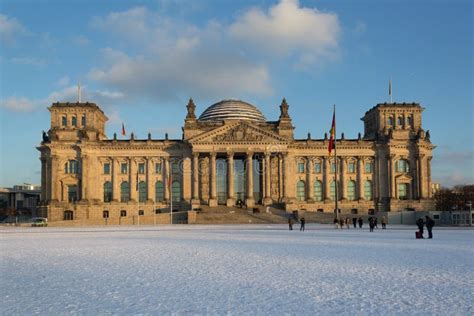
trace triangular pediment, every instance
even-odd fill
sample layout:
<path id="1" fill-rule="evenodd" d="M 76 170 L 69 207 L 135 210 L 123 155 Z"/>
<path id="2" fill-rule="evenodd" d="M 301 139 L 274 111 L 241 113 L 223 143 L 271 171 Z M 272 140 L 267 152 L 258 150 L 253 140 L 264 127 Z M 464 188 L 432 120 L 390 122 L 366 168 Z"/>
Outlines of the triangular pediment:
<path id="1" fill-rule="evenodd" d="M 273 132 L 261 128 L 244 121 L 226 122 L 225 125 L 198 135 L 188 140 L 191 143 L 233 143 L 237 142 L 240 143 L 244 142 L 261 143 L 273 143 L 277 142 L 279 143 L 288 141 L 287 139 Z"/>
<path id="2" fill-rule="evenodd" d="M 396 176 L 396 181 L 400 183 L 408 183 L 412 181 L 412 177 L 408 174 L 403 174 Z"/>

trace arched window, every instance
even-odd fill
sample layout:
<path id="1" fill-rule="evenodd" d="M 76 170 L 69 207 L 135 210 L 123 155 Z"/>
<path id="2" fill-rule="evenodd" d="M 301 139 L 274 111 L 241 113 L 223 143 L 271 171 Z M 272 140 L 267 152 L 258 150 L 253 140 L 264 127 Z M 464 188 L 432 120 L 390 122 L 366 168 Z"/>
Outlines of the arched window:
<path id="1" fill-rule="evenodd" d="M 397 163 L 397 172 L 409 172 L 409 165 L 408 161 L 404 159 L 399 159 Z"/>
<path id="2" fill-rule="evenodd" d="M 333 199 L 333 202 L 336 198 L 336 182 L 334 181 L 332 181 L 330 185 L 330 197 L 332 201 Z"/>
<path id="3" fill-rule="evenodd" d="M 72 126 L 76 127 L 77 125 L 77 118 L 78 117 L 74 116 L 72 118 Z"/>
<path id="4" fill-rule="evenodd" d="M 354 201 L 356 197 L 356 185 L 355 181 L 351 180 L 350 180 L 347 185 L 347 197 L 349 201 Z"/>
<path id="5" fill-rule="evenodd" d="M 348 164 L 348 173 L 355 173 L 356 171 L 356 162 L 354 161 L 349 161 Z"/>
<path id="6" fill-rule="evenodd" d="M 79 172 L 79 166 L 78 161 L 74 160 L 69 160 L 65 165 L 65 170 L 64 168 L 65 173 L 74 174 L 78 174 Z"/>
<path id="7" fill-rule="evenodd" d="M 296 189 L 296 197 L 298 201 L 302 201 L 306 200 L 305 193 L 305 182 L 301 180 L 297 182 Z"/>
<path id="8" fill-rule="evenodd" d="M 146 202 L 147 198 L 147 183 L 144 181 L 140 181 L 139 184 L 139 202 Z"/>
<path id="9" fill-rule="evenodd" d="M 411 127 L 412 127 L 412 117 L 410 116 L 408 116 L 406 120 L 407 121 L 407 125 Z"/>
<path id="10" fill-rule="evenodd" d="M 318 181 L 318 180 L 314 182 L 314 193 L 313 191 L 314 199 L 317 201 L 322 201 L 323 198 L 322 185 L 321 181 Z"/>
<path id="11" fill-rule="evenodd" d="M 84 128 L 86 125 L 86 117 L 84 114 L 81 119 L 81 124 Z"/>
<path id="12" fill-rule="evenodd" d="M 404 125 L 403 124 L 403 119 L 400 115 L 400 117 L 398 117 L 397 121 L 397 125 L 400 126 Z"/>
<path id="13" fill-rule="evenodd" d="M 172 198 L 173 202 L 180 202 L 181 198 L 181 186 L 179 182 L 178 181 L 174 181 L 172 185 Z"/>
<path id="14" fill-rule="evenodd" d="M 305 171 L 305 163 L 303 161 L 299 161 L 297 164 L 297 172 L 300 173 L 304 173 Z"/>
<path id="15" fill-rule="evenodd" d="M 321 162 L 318 161 L 314 163 L 314 172 L 317 173 L 321 173 L 322 167 Z"/>
<path id="16" fill-rule="evenodd" d="M 163 201 L 164 199 L 164 187 L 162 182 L 161 181 L 157 181 L 155 185 L 155 201 Z"/>
<path id="17" fill-rule="evenodd" d="M 389 117 L 387 121 L 388 126 L 391 127 L 393 126 L 393 121 L 392 117 Z"/>
<path id="18" fill-rule="evenodd" d="M 122 182 L 120 187 L 121 193 L 121 202 L 128 202 L 130 199 L 130 187 L 129 183 L 125 181 L 126 182 Z"/>
<path id="19" fill-rule="evenodd" d="M 372 194 L 372 181 L 368 180 L 364 182 L 364 198 L 367 200 L 371 200 L 373 199 Z"/>
<path id="20" fill-rule="evenodd" d="M 103 200 L 104 198 L 104 202 L 110 202 L 112 199 L 112 185 L 110 181 L 108 181 L 104 183 L 103 188 L 104 195 Z"/>
<path id="21" fill-rule="evenodd" d="M 62 126 L 65 127 L 67 126 L 67 117 L 66 116 L 62 116 Z"/>

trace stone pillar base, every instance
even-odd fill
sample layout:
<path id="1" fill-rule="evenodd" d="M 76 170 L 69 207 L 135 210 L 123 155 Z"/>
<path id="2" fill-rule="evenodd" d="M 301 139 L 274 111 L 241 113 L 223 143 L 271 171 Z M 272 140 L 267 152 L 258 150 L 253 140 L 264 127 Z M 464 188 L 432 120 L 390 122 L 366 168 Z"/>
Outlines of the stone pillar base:
<path id="1" fill-rule="evenodd" d="M 255 200 L 252 198 L 247 198 L 245 202 L 247 207 L 247 208 L 254 207 L 255 205 Z"/>
<path id="2" fill-rule="evenodd" d="M 313 198 L 308 198 L 306 202 L 309 203 L 314 203 L 315 202 Z"/>
<path id="3" fill-rule="evenodd" d="M 265 197 L 263 203 L 265 205 L 271 205 L 273 202 L 273 200 L 269 197 Z"/>
<path id="4" fill-rule="evenodd" d="M 217 207 L 218 203 L 217 198 L 211 198 L 208 203 L 209 207 Z"/>
<path id="5" fill-rule="evenodd" d="M 236 202 L 234 198 L 228 198 L 226 202 L 226 206 L 229 207 L 234 207 L 236 204 Z"/>
<path id="6" fill-rule="evenodd" d="M 192 209 L 199 208 L 200 206 L 200 200 L 198 199 L 192 199 L 191 201 L 191 205 Z"/>

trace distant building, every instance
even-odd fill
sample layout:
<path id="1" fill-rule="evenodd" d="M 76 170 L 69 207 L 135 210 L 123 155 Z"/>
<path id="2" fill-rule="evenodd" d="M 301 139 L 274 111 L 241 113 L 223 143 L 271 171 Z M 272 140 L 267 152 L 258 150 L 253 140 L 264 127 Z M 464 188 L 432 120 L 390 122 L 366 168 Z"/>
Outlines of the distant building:
<path id="1" fill-rule="evenodd" d="M 433 210 L 431 175 L 432 144 L 429 133 L 422 128 L 423 107 L 416 103 L 379 103 L 364 114 L 364 134 L 354 139 L 346 139 L 343 134 L 337 140 L 337 159 L 328 155 L 328 135 L 318 139 L 312 138 L 296 139 L 287 101 L 283 98 L 277 121 L 268 121 L 257 107 L 241 100 L 223 100 L 208 107 L 197 118 L 193 101 L 189 100 L 181 139 L 152 139 L 150 133 L 147 138 L 137 139 L 133 133 L 126 139 L 108 138 L 105 134 L 106 115 L 95 103 L 55 103 L 50 107 L 51 125 L 38 149 L 41 153 L 42 205 L 46 210 L 50 221 L 74 220 L 82 221 L 150 216 L 159 208 L 169 208 L 172 203 L 175 210 L 190 210 L 205 205 L 213 208 L 234 206 L 241 202 L 248 207 L 272 205 L 290 212 L 303 208 L 307 211 L 334 212 L 334 201 L 337 195 L 341 212 L 349 214 L 372 214 L 378 211 Z M 329 131 L 331 120 L 329 116 L 326 121 Z M 336 169 L 338 174 L 337 184 L 335 178 Z"/>
<path id="2" fill-rule="evenodd" d="M 14 185 L 13 188 L 0 188 L 0 214 L 6 214 L 7 212 L 25 215 L 39 216 L 38 211 L 38 204 L 40 200 L 41 188 L 42 187 L 34 185 L 28 184 L 24 184 L 20 185 Z"/>
<path id="3" fill-rule="evenodd" d="M 432 196 L 435 196 L 437 192 L 439 192 L 441 189 L 441 184 L 439 183 L 431 183 L 431 191 Z"/>

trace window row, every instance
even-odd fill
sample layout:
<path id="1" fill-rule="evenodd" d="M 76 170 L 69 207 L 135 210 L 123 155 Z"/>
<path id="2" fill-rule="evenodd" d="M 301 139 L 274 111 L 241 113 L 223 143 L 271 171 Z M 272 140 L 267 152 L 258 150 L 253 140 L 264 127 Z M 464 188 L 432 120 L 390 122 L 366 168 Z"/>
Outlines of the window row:
<path id="1" fill-rule="evenodd" d="M 402 126 L 407 125 L 405 126 L 413 127 L 413 120 L 412 116 L 407 116 L 405 121 L 403 117 L 403 116 L 398 116 L 396 121 L 397 125 L 398 126 Z M 394 127 L 395 126 L 394 124 L 395 122 L 393 117 L 388 117 L 387 121 L 387 125 L 390 127 Z"/>
<path id="2" fill-rule="evenodd" d="M 296 189 L 296 197 L 298 201 L 303 201 L 307 200 L 306 191 L 306 182 L 301 180 L 297 182 Z M 315 201 L 323 201 L 323 183 L 320 181 L 315 181 L 313 187 L 313 197 Z M 352 180 L 347 183 L 346 194 L 347 199 L 351 201 L 356 200 L 357 197 L 356 192 L 356 182 Z M 364 183 L 364 198 L 367 200 L 373 200 L 373 190 L 372 181 L 366 180 Z M 336 200 L 336 182 L 332 181 L 330 184 L 330 194 L 329 198 L 332 200 Z M 338 191 L 338 199 L 341 199 L 341 192 Z"/>
<path id="3" fill-rule="evenodd" d="M 137 187 L 139 202 L 143 203 L 147 201 L 148 191 L 147 182 L 141 180 L 137 185 Z M 126 202 L 130 201 L 130 184 L 126 181 L 121 183 L 120 188 L 120 202 Z M 111 202 L 113 199 L 113 189 L 111 181 L 106 181 L 103 186 L 103 202 Z M 180 202 L 181 198 L 181 186 L 179 181 L 172 182 L 171 191 L 173 202 Z M 155 201 L 161 202 L 165 200 L 164 189 L 164 185 L 162 181 L 157 181 L 155 184 Z"/>
<path id="4" fill-rule="evenodd" d="M 356 173 L 357 168 L 356 163 L 358 162 L 354 161 L 349 161 L 347 165 L 347 172 L 350 173 Z M 367 173 L 372 173 L 373 171 L 373 162 L 371 161 L 366 161 L 364 164 L 364 172 Z M 314 173 L 322 173 L 323 168 L 321 162 L 315 162 L 313 166 L 313 169 Z M 298 173 L 305 173 L 306 171 L 306 163 L 304 162 L 298 162 L 297 165 L 297 169 Z M 330 169 L 330 173 L 335 173 L 336 171 L 336 164 L 335 162 L 331 162 Z"/>
<path id="5" fill-rule="evenodd" d="M 126 163 L 120 163 L 120 173 L 123 174 L 128 174 L 129 172 L 129 163 L 125 162 Z M 161 174 L 163 171 L 163 163 L 161 162 L 156 162 L 154 170 L 156 174 Z M 103 174 L 111 174 L 111 163 L 108 162 L 103 164 Z M 138 171 L 137 169 L 138 174 L 145 174 L 146 172 L 146 164 L 144 163 L 138 163 Z M 178 173 L 180 170 L 179 163 L 175 162 L 170 163 L 172 170 L 173 173 Z"/>
<path id="6" fill-rule="evenodd" d="M 71 126 L 77 127 L 78 125 L 78 120 L 77 116 L 72 116 L 71 119 Z M 66 127 L 68 126 L 68 120 L 67 116 L 62 116 L 61 126 Z M 81 120 L 81 126 L 85 127 L 86 125 L 86 116 L 84 115 L 82 115 Z"/>

